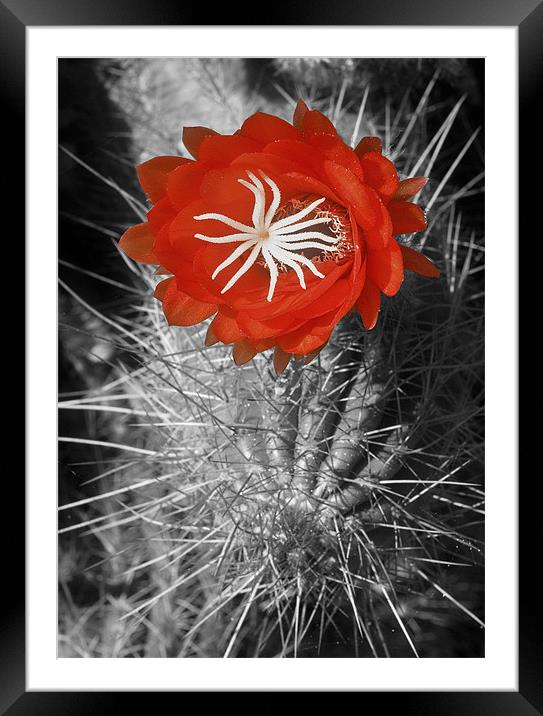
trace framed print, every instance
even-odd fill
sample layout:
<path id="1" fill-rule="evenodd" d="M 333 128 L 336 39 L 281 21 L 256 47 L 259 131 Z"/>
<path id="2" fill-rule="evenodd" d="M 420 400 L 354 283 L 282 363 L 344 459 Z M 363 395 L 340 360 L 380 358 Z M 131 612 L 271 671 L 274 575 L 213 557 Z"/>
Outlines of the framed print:
<path id="1" fill-rule="evenodd" d="M 517 411 L 518 260 L 519 218 L 533 213 L 533 183 L 518 192 L 518 138 L 530 143 L 530 164 L 537 162 L 534 98 L 540 90 L 542 9 L 536 1 L 512 8 L 416 3 L 407 18 L 401 9 L 376 4 L 354 11 L 342 3 L 303 15 L 295 4 L 277 25 L 275 7 L 266 25 L 219 17 L 227 24 L 204 25 L 162 3 L 125 5 L 2 3 L 6 53 L 3 85 L 14 133 L 26 146 L 27 352 L 26 609 L 15 587 L 2 638 L 3 707 L 11 713 L 102 709 L 107 698 L 147 698 L 147 692 L 360 691 L 414 713 L 540 713 L 543 705 L 538 668 L 541 655 L 534 597 L 534 520 L 519 505 Z M 14 552 L 13 582 L 22 585 L 22 556 Z M 21 136 L 26 98 L 26 137 Z"/>

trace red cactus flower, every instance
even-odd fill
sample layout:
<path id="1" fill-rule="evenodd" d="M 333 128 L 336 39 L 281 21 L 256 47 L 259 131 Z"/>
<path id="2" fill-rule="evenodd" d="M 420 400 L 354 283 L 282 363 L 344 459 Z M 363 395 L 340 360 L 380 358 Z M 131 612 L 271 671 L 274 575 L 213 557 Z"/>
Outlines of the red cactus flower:
<path id="1" fill-rule="evenodd" d="M 328 118 L 298 101 L 292 125 L 280 118 L 259 112 L 248 118 L 237 132 L 227 137 L 202 127 L 184 128 L 183 141 L 195 160 L 169 156 L 156 157 L 136 167 L 140 182 L 152 203 L 147 222 L 129 228 L 119 242 L 126 254 L 138 262 L 159 264 L 171 276 L 157 285 L 155 293 L 170 325 L 191 326 L 212 317 L 205 344 L 232 344 L 235 363 L 243 364 L 259 352 L 275 348 L 274 363 L 280 372 L 293 356 L 312 359 L 327 342 L 335 325 L 351 310 L 358 309 L 366 330 L 375 327 L 382 293 L 391 297 L 401 288 L 405 268 L 433 278 L 440 274 L 431 262 L 419 253 L 398 243 L 394 236 L 419 231 L 427 227 L 423 209 L 409 201 L 428 181 L 422 177 L 399 181 L 394 164 L 383 155 L 378 137 L 364 137 L 354 151 L 341 140 Z"/>

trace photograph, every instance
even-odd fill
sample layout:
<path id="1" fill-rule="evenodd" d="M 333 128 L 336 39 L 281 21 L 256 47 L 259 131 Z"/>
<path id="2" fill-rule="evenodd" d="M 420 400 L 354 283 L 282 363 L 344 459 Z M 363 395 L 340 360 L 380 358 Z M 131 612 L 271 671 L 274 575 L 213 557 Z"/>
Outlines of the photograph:
<path id="1" fill-rule="evenodd" d="M 57 658 L 482 659 L 485 653 L 485 57 L 145 57 L 58 57 L 58 591 Z"/>

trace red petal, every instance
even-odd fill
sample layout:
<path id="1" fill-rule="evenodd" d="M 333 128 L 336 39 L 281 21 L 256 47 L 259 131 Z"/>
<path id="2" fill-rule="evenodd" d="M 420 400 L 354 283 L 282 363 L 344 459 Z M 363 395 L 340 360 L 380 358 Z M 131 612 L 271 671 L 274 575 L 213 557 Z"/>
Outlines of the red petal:
<path id="1" fill-rule="evenodd" d="M 320 297 L 318 301 L 314 301 L 303 307 L 297 310 L 292 311 L 292 316 L 299 316 L 306 319 L 317 317 L 334 310 L 341 306 L 349 291 L 350 287 L 348 279 L 344 278 L 338 280 Z"/>
<path id="2" fill-rule="evenodd" d="M 253 342 L 249 341 L 251 348 L 257 353 L 262 352 L 274 347 L 274 338 L 267 338 L 257 341 Z"/>
<path id="3" fill-rule="evenodd" d="M 172 250 L 180 256 L 185 261 L 193 259 L 195 254 L 206 244 L 200 240 L 195 238 L 196 233 L 212 236 L 226 235 L 224 224 L 214 221 L 196 221 L 193 217 L 204 213 L 205 207 L 203 201 L 195 201 L 177 213 L 170 225 L 166 236 L 161 235 L 157 236 L 157 247 L 164 251 Z"/>
<path id="4" fill-rule="evenodd" d="M 282 316 L 263 321 L 259 321 L 252 318 L 244 311 L 240 311 L 238 315 L 237 321 L 247 338 L 251 340 L 252 342 L 277 336 L 294 329 L 304 323 L 303 319 L 294 320 L 288 317 Z"/>
<path id="5" fill-rule="evenodd" d="M 263 152 L 287 159 L 295 163 L 299 166 L 293 171 L 308 171 L 312 173 L 320 170 L 322 163 L 322 157 L 313 148 L 303 141 L 281 140 L 277 140 L 267 145 L 263 148 Z"/>
<path id="6" fill-rule="evenodd" d="M 179 167 L 168 175 L 167 184 L 167 192 L 168 198 L 172 204 L 177 209 L 181 209 L 191 202 L 197 199 L 199 195 L 199 188 L 204 176 L 209 169 L 209 164 L 197 162 L 190 162 Z"/>
<path id="7" fill-rule="evenodd" d="M 307 272 L 305 273 L 307 290 L 300 290 L 299 282 L 294 272 L 282 272 L 279 278 L 273 302 L 266 302 L 266 296 L 269 278 L 263 277 L 263 284 L 260 298 L 246 294 L 235 299 L 240 312 L 238 319 L 244 331 L 246 327 L 243 318 L 246 314 L 257 321 L 265 321 L 269 325 L 272 319 L 282 320 L 286 317 L 294 318 L 294 311 L 300 310 L 305 306 L 313 305 L 320 300 L 336 281 L 351 270 L 352 262 L 348 262 L 338 265 L 331 261 L 319 263 L 319 270 L 327 277 L 323 279 L 318 278 Z M 228 298 L 230 304 L 232 299 Z"/>
<path id="8" fill-rule="evenodd" d="M 182 140 L 186 148 L 195 159 L 198 159 L 200 146 L 205 138 L 211 135 L 217 135 L 217 132 L 211 129 L 199 126 L 194 127 L 183 127 Z"/>
<path id="9" fill-rule="evenodd" d="M 154 237 L 147 222 L 130 227 L 122 236 L 118 245 L 130 258 L 141 263 L 147 263 L 154 264 L 159 263 L 153 252 Z"/>
<path id="10" fill-rule="evenodd" d="M 297 140 L 301 138 L 299 131 L 285 120 L 275 116 L 261 112 L 257 112 L 246 120 L 239 131 L 243 136 L 265 144 L 278 139 L 288 139 Z"/>
<path id="11" fill-rule="evenodd" d="M 327 117 L 317 110 L 309 110 L 304 114 L 302 122 L 303 130 L 305 135 L 323 134 L 336 135 L 337 133 L 333 124 Z"/>
<path id="12" fill-rule="evenodd" d="M 260 143 L 246 137 L 238 135 L 231 135 L 227 136 L 219 135 L 205 137 L 202 142 L 199 151 L 199 159 L 202 161 L 211 161 L 229 164 L 240 155 L 245 153 L 258 151 L 260 147 Z"/>
<path id="13" fill-rule="evenodd" d="M 293 355 L 284 351 L 278 346 L 276 346 L 274 353 L 273 361 L 275 370 L 278 375 L 284 372 L 288 365 Z"/>
<path id="14" fill-rule="evenodd" d="M 364 240 L 360 236 L 360 232 L 351 209 L 349 209 L 349 216 L 352 229 L 352 237 L 355 248 L 355 254 L 352 269 L 348 277 L 350 282 L 350 289 L 346 294 L 342 308 L 344 314 L 352 308 L 364 284 L 367 271 L 367 246 Z"/>
<path id="15" fill-rule="evenodd" d="M 309 109 L 303 100 L 299 99 L 296 106 L 293 117 L 293 124 L 297 129 L 301 131 L 303 126 L 303 118 Z"/>
<path id="16" fill-rule="evenodd" d="M 334 326 L 330 324 L 327 336 L 323 339 L 323 335 L 317 335 L 309 333 L 306 327 L 292 333 L 281 336 L 276 339 L 277 343 L 282 350 L 301 356 L 304 356 L 321 348 L 327 341 Z"/>
<path id="17" fill-rule="evenodd" d="M 428 182 L 428 178 L 424 177 L 415 177 L 404 180 L 399 183 L 398 189 L 394 197 L 395 200 L 405 200 L 410 198 L 417 194 L 426 184 Z"/>
<path id="18" fill-rule="evenodd" d="M 219 342 L 219 339 L 215 335 L 213 329 L 213 321 L 208 327 L 204 343 L 206 347 L 212 346 Z"/>
<path id="19" fill-rule="evenodd" d="M 331 312 L 307 322 L 300 328 L 284 335 L 278 336 L 275 340 L 278 346 L 288 353 L 292 353 L 298 356 L 304 356 L 315 351 L 320 349 L 328 340 L 333 329 L 339 319 L 336 312 Z"/>
<path id="20" fill-rule="evenodd" d="M 158 156 L 138 165 L 136 168 L 140 184 L 151 201 L 155 204 L 166 195 L 166 185 L 168 174 L 180 165 L 186 163 L 190 160 L 184 158 L 173 156 Z"/>
<path id="21" fill-rule="evenodd" d="M 183 286 L 183 291 L 192 298 L 202 303 L 215 304 L 216 300 L 216 296 L 208 291 L 198 280 L 190 280 L 189 276 L 194 277 L 195 275 L 191 265 L 190 271 L 185 271 L 179 275 L 178 280 L 179 284 Z"/>
<path id="22" fill-rule="evenodd" d="M 153 206 L 147 213 L 147 220 L 152 231 L 155 236 L 161 231 L 161 229 L 172 221 L 176 214 L 175 210 L 167 198 L 165 197 Z"/>
<path id="23" fill-rule="evenodd" d="M 387 206 L 393 225 L 393 232 L 395 235 L 400 234 L 416 232 L 420 231 L 426 228 L 427 224 L 424 213 L 421 207 L 412 203 L 404 201 L 399 201 L 393 200 Z"/>
<path id="24" fill-rule="evenodd" d="M 249 343 L 246 339 L 242 339 L 235 342 L 233 349 L 233 358 L 236 365 L 240 366 L 248 362 L 255 356 L 257 352 Z"/>
<path id="25" fill-rule="evenodd" d="M 234 319 L 227 316 L 224 313 L 218 312 L 211 324 L 213 335 L 220 341 L 225 344 L 230 344 L 245 338 L 237 323 Z"/>
<path id="26" fill-rule="evenodd" d="M 389 212 L 380 199 L 379 200 L 379 216 L 375 228 L 368 231 L 364 232 L 364 237 L 369 248 L 376 250 L 385 249 L 392 237 L 393 228 Z"/>
<path id="27" fill-rule="evenodd" d="M 360 161 L 364 174 L 365 181 L 377 191 L 385 200 L 392 197 L 397 191 L 399 183 L 397 172 L 392 162 L 380 153 L 376 152 L 367 152 L 362 155 Z"/>
<path id="28" fill-rule="evenodd" d="M 440 276 L 440 272 L 434 264 L 430 260 L 420 253 L 407 246 L 400 246 L 403 258 L 404 265 L 404 269 L 410 270 L 424 276 L 437 278 Z"/>
<path id="29" fill-rule="evenodd" d="M 362 181 L 364 181 L 364 174 L 359 160 L 354 151 L 343 142 L 337 135 L 325 134 L 319 134 L 311 136 L 309 140 L 312 147 L 315 147 L 327 159 L 348 169 Z"/>
<path id="30" fill-rule="evenodd" d="M 159 282 L 156 286 L 153 294 L 156 299 L 162 302 L 168 288 L 170 284 L 175 283 L 175 277 L 170 277 Z"/>
<path id="31" fill-rule="evenodd" d="M 329 185 L 313 177 L 297 172 L 291 172 L 281 176 L 280 187 L 282 196 L 284 200 L 291 198 L 299 194 L 308 193 L 317 194 L 318 196 L 327 198 L 336 203 L 341 204 L 342 202 L 338 195 L 332 189 Z"/>
<path id="32" fill-rule="evenodd" d="M 369 250 L 367 260 L 367 271 L 371 281 L 377 285 L 385 295 L 392 296 L 398 291 L 403 281 L 403 262 L 402 253 L 398 244 L 395 240 L 391 240 L 386 249 L 378 251 Z"/>
<path id="33" fill-rule="evenodd" d="M 300 168 L 297 164 L 287 158 L 280 157 L 270 153 L 260 152 L 242 154 L 232 162 L 232 167 L 244 167 L 258 169 L 270 174 L 281 174 L 289 172 L 295 172 Z M 244 172 L 246 180 L 248 178 Z"/>
<path id="34" fill-rule="evenodd" d="M 360 312 L 364 326 L 368 330 L 373 329 L 376 324 L 380 307 L 380 292 L 378 287 L 373 284 L 371 280 L 367 279 L 360 296 L 357 301 L 357 307 Z"/>
<path id="35" fill-rule="evenodd" d="M 373 229 L 380 214 L 379 201 L 377 196 L 370 187 L 363 184 L 351 171 L 340 165 L 326 160 L 324 164 L 324 171 L 333 188 L 342 198 L 344 204 L 352 206 L 357 221 L 362 228 L 366 230 Z"/>
<path id="36" fill-rule="evenodd" d="M 172 281 L 167 287 L 163 297 L 163 309 L 169 324 L 177 326 L 189 326 L 197 324 L 214 314 L 217 310 L 217 306 L 213 304 L 203 303 L 192 298 L 178 289 L 176 283 Z"/>
<path id="37" fill-rule="evenodd" d="M 240 179 L 247 180 L 247 173 L 242 167 L 232 166 L 220 169 L 212 169 L 206 172 L 200 186 L 200 196 L 208 207 L 207 211 L 222 213 L 224 212 L 242 222 L 250 219 L 254 202 L 254 198 L 251 192 L 239 182 Z M 224 225 L 220 225 L 219 234 L 210 234 L 214 236 L 234 232 L 230 229 L 224 233 Z M 207 233 L 198 229 L 198 233 Z M 236 205 L 233 209 L 232 204 Z"/>
<path id="38" fill-rule="evenodd" d="M 382 152 L 382 145 L 381 140 L 377 137 L 373 136 L 369 136 L 361 139 L 357 146 L 354 150 L 358 157 L 362 157 L 366 152 Z"/>

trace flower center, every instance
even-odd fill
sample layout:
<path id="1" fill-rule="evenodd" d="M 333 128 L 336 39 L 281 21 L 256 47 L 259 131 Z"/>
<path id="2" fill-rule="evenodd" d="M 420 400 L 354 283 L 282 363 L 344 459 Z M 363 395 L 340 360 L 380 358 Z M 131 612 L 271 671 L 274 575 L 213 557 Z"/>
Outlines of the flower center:
<path id="1" fill-rule="evenodd" d="M 259 258 L 269 270 L 270 280 L 267 300 L 272 301 L 280 269 L 285 270 L 291 268 L 297 275 L 301 288 L 306 288 L 303 266 L 320 279 L 325 277 L 317 268 L 313 260 L 333 255 L 339 258 L 344 250 L 341 245 L 348 241 L 347 232 L 348 221 L 343 222 L 338 213 L 325 208 L 327 200 L 323 197 L 307 202 L 288 201 L 280 210 L 281 194 L 278 185 L 261 171 L 260 176 L 268 187 L 268 193 L 262 182 L 253 172 L 247 171 L 250 182 L 240 178 L 238 182 L 251 191 L 254 197 L 254 206 L 252 214 L 252 227 L 222 214 L 210 213 L 194 216 L 195 220 L 216 220 L 235 230 L 235 233 L 220 237 L 211 237 L 195 233 L 196 238 L 207 242 L 219 244 L 233 243 L 237 245 L 228 258 L 217 266 L 212 275 L 213 281 L 220 272 L 247 252 L 249 252 L 244 262 L 220 291 L 225 294 L 251 267 Z"/>
<path id="2" fill-rule="evenodd" d="M 337 262 L 352 252 L 354 248 L 348 210 L 332 201 L 327 200 L 312 212 L 311 218 L 318 220 L 326 219 L 326 223 L 322 227 L 321 231 L 335 242 L 332 252 L 328 246 L 324 249 L 314 248 L 307 248 L 299 250 L 303 255 L 317 262 L 332 260 Z M 287 217 L 305 208 L 312 200 L 311 195 L 301 198 L 293 198 L 282 207 L 276 214 L 276 218 Z"/>

